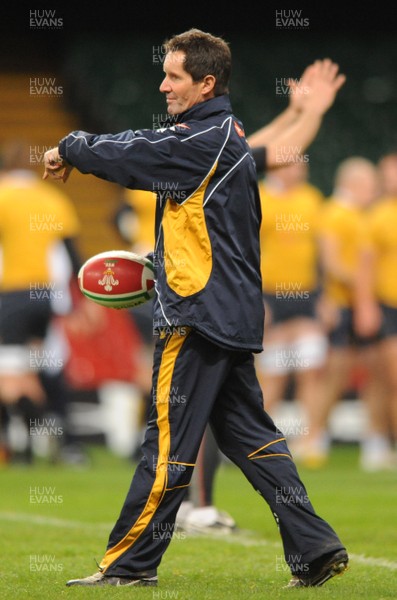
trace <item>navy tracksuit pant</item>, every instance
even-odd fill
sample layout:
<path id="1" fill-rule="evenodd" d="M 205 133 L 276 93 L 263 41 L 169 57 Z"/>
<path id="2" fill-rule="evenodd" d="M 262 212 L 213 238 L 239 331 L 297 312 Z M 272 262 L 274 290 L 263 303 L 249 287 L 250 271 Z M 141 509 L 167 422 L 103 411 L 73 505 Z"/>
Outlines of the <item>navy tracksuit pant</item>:
<path id="1" fill-rule="evenodd" d="M 172 537 L 176 515 L 190 481 L 202 437 L 209 420 L 221 451 L 238 466 L 255 489 L 267 502 L 278 524 L 284 548 L 285 559 L 294 573 L 307 569 L 308 564 L 323 554 L 345 548 L 333 529 L 315 513 L 292 460 L 285 439 L 263 408 L 263 396 L 256 376 L 253 353 L 224 349 L 188 328 L 181 328 L 172 334 L 162 334 L 157 342 L 154 355 L 152 401 L 147 431 L 142 448 L 143 456 L 137 468 L 119 517 L 110 535 L 107 550 L 101 562 L 101 567 L 106 576 L 129 577 L 135 573 L 158 567 Z"/>

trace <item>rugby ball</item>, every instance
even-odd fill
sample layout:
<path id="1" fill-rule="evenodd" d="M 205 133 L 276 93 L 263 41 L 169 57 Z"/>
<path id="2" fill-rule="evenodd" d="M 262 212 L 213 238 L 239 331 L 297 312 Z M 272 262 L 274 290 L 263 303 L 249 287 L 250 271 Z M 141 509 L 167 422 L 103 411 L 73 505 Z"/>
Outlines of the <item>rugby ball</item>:
<path id="1" fill-rule="evenodd" d="M 149 301 L 154 295 L 154 272 L 152 262 L 147 258 L 128 251 L 116 250 L 100 253 L 88 259 L 82 266 L 78 274 L 78 284 L 81 291 L 90 300 L 107 307 L 118 309 L 135 307 Z"/>

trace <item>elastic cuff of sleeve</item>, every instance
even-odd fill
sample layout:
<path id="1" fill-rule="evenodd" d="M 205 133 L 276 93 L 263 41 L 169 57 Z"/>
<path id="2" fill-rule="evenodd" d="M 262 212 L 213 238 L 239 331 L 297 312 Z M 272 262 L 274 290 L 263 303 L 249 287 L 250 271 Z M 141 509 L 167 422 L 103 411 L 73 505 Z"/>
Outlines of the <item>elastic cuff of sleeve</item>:
<path id="1" fill-rule="evenodd" d="M 65 162 L 66 158 L 65 138 L 64 138 L 59 142 L 58 147 L 58 152 L 61 160 Z"/>

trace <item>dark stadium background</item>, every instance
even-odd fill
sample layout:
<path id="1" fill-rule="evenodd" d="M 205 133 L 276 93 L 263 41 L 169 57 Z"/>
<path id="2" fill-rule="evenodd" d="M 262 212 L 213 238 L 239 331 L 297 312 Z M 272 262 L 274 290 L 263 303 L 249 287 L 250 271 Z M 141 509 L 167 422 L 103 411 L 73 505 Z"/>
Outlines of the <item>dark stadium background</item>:
<path id="1" fill-rule="evenodd" d="M 244 3 L 235 11 L 229 2 L 212 4 L 185 3 L 119 2 L 108 3 L 76 3 L 65 5 L 46 3 L 45 8 L 36 4 L 3 8 L 0 68 L 33 71 L 43 67 L 57 74 L 64 84 L 64 101 L 81 116 L 82 127 L 91 130 L 115 132 L 127 128 L 152 127 L 153 115 L 164 113 L 165 105 L 157 89 L 161 79 L 161 66 L 152 63 L 152 48 L 159 45 L 169 36 L 191 27 L 198 27 L 224 37 L 231 43 L 234 64 L 231 91 L 234 112 L 243 120 L 247 134 L 264 124 L 286 106 L 287 97 L 276 94 L 276 79 L 291 77 L 298 78 L 305 66 L 317 58 L 331 57 L 348 78 L 317 139 L 309 151 L 312 180 L 327 194 L 331 192 L 333 170 L 338 161 L 352 154 L 360 154 L 376 160 L 382 152 L 397 145 L 397 77 L 396 73 L 397 55 L 397 20 L 391 5 L 345 3 L 342 7 L 327 3 L 312 5 L 297 3 L 293 7 L 272 3 Z M 29 10 L 52 10 L 63 19 L 63 25 L 58 31 L 29 29 Z M 276 28 L 276 11 L 299 11 L 308 22 L 308 27 Z"/>
<path id="2" fill-rule="evenodd" d="M 166 3 L 113 1 L 104 3 L 87 3 L 3 4 L 0 22 L 0 74 L 3 87 L 0 91 L 0 146 L 15 135 L 26 135 L 34 156 L 37 148 L 51 147 L 70 131 L 69 124 L 53 126 L 46 106 L 62 107 L 71 117 L 73 128 L 99 133 L 115 133 L 125 129 L 152 128 L 157 118 L 165 113 L 165 103 L 158 89 L 162 76 L 161 64 L 154 64 L 155 48 L 161 46 L 165 39 L 192 27 L 196 27 L 224 37 L 231 45 L 233 60 L 231 95 L 234 112 L 243 121 L 247 134 L 267 123 L 287 106 L 288 96 L 276 92 L 277 80 L 299 77 L 306 66 L 318 58 L 329 57 L 339 64 L 347 79 L 332 108 L 326 115 L 318 137 L 308 150 L 311 181 L 327 196 L 332 193 L 333 175 L 339 162 L 352 155 L 361 155 L 375 161 L 385 152 L 397 147 L 397 19 L 393 5 L 346 3 L 342 7 L 328 3 L 281 5 L 277 3 L 242 3 L 236 11 L 230 3 Z M 73 174 L 64 189 L 75 203 L 82 223 L 80 250 L 83 258 L 116 247 L 125 247 L 114 226 L 113 217 L 119 203 L 121 190 L 112 184 Z M 62 91 L 60 98 L 33 98 L 29 92 L 29 79 L 42 76 L 53 77 Z M 32 28 L 29 23 L 30 11 L 54 11 L 63 24 L 58 28 Z M 298 11 L 308 26 L 276 27 L 276 11 Z M 15 98 L 20 102 L 20 111 L 11 110 Z M 15 90 L 6 90 L 17 80 Z M 87 394 L 82 393 L 82 401 L 87 400 Z M 42 163 L 36 168 L 42 173 Z"/>

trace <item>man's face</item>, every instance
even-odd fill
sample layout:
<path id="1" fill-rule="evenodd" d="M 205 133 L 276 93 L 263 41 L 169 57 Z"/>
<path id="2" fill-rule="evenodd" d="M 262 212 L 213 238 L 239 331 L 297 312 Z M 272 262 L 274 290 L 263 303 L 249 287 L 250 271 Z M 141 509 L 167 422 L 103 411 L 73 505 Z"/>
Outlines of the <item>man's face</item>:
<path id="1" fill-rule="evenodd" d="M 375 169 L 367 168 L 361 168 L 357 173 L 357 175 L 352 179 L 351 186 L 352 197 L 355 201 L 356 206 L 364 209 L 371 205 L 376 200 L 379 195 L 379 181 L 377 173 Z"/>
<path id="2" fill-rule="evenodd" d="M 165 58 L 163 68 L 165 76 L 160 86 L 160 92 L 166 94 L 167 110 L 170 115 L 177 115 L 187 110 L 196 104 L 203 101 L 207 98 L 206 93 L 206 84 L 204 80 L 198 82 L 194 82 L 190 74 L 184 70 L 185 53 L 181 51 L 175 51 L 167 54 Z"/>

